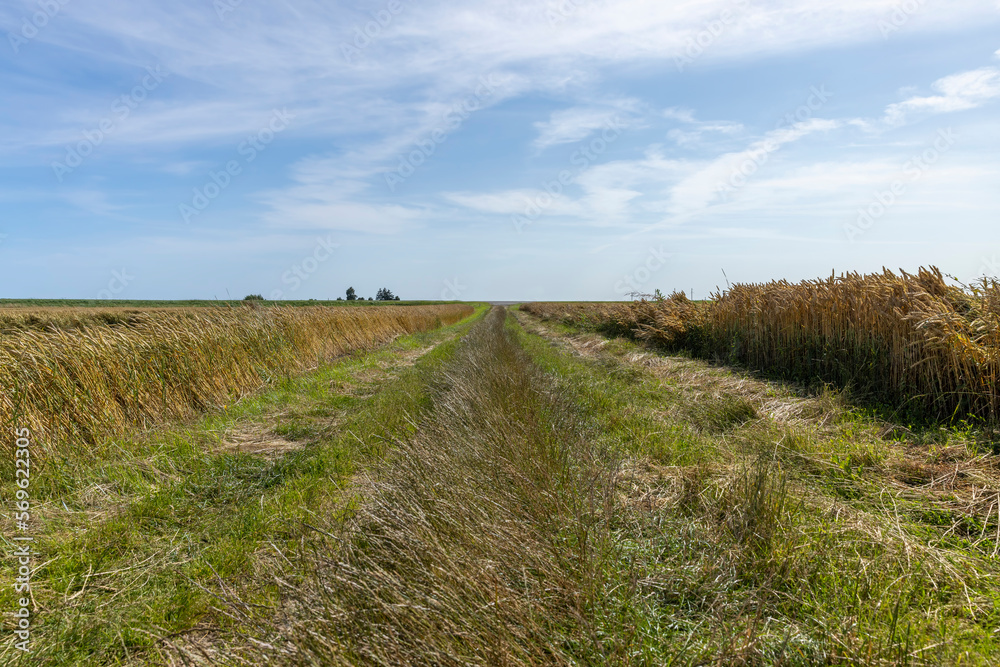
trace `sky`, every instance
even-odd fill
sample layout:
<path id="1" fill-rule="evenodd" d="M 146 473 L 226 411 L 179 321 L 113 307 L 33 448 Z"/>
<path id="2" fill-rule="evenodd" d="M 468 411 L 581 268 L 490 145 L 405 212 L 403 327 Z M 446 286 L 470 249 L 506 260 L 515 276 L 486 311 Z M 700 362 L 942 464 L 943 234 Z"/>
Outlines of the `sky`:
<path id="1" fill-rule="evenodd" d="M 352 285 L 363 298 L 386 286 L 404 299 L 519 300 L 615 300 L 660 289 L 705 298 L 728 283 L 810 279 L 848 271 L 908 270 L 933 264 L 962 282 L 1000 273 L 1000 6 L 999 0 L 613 0 L 381 0 L 348 4 L 307 0 L 4 0 L 0 13 L 0 265 L 0 298 L 235 299 L 255 292 L 274 299 L 332 299 Z"/>

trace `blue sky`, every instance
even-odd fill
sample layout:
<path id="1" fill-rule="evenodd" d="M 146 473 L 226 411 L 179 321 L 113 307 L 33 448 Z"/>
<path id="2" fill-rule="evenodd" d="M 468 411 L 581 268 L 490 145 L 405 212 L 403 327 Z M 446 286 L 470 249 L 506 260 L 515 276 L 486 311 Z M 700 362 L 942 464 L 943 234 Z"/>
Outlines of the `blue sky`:
<path id="1" fill-rule="evenodd" d="M 336 298 L 351 284 L 365 297 L 386 285 L 405 298 L 616 300 L 633 291 L 684 289 L 702 298 L 726 280 L 746 282 L 934 265 L 964 281 L 1000 273 L 1000 6 L 997 1 L 869 0 L 655 2 L 636 0 L 414 2 L 393 0 L 347 4 L 298 0 L 42 0 L 7 0 L 0 8 L 5 44 L 0 44 L 0 297 L 92 298 L 240 298 L 249 292 L 284 298 Z"/>

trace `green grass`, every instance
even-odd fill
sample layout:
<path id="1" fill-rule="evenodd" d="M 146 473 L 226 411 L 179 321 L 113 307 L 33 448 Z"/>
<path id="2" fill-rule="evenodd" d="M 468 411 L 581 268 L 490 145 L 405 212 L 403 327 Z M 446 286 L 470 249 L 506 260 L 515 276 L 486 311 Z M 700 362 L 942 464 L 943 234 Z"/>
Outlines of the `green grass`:
<path id="1" fill-rule="evenodd" d="M 543 370 L 560 378 L 560 388 L 592 423 L 589 437 L 621 452 L 646 456 L 659 464 L 690 465 L 713 460 L 719 455 L 716 441 L 702 433 L 698 422 L 673 421 L 667 423 L 657 415 L 683 402 L 683 396 L 679 390 L 623 360 L 624 356 L 639 349 L 635 343 L 622 339 L 611 340 L 605 347 L 603 356 L 587 364 L 552 345 L 543 337 L 524 333 L 522 329 L 511 324 L 521 344 Z M 715 415 L 699 405 L 690 408 L 703 413 L 702 418 L 710 422 L 725 421 L 725 414 Z M 571 329 L 558 324 L 558 330 L 567 333 Z"/>
<path id="2" fill-rule="evenodd" d="M 221 642 L 233 630 L 276 613 L 281 600 L 273 577 L 277 573 L 292 580 L 301 575 L 296 554 L 317 515 L 348 511 L 352 498 L 343 492 L 351 475 L 383 454 L 388 441 L 409 435 L 419 414 L 430 406 L 431 377 L 454 352 L 454 337 L 471 326 L 469 321 L 446 329 L 403 337 L 382 350 L 348 356 L 306 375 L 295 377 L 190 424 L 172 427 L 50 462 L 32 487 L 38 512 L 33 516 L 43 566 L 33 574 L 38 625 L 33 637 L 34 652 L 26 665 L 124 664 L 133 658 L 153 661 L 172 644 L 199 638 L 210 643 Z M 250 432 L 267 439 L 283 439 L 297 448 L 268 455 L 221 451 L 226 434 Z M 5 562 L 0 606 L 13 609 L 12 571 Z M 247 613 L 236 620 L 219 611 L 234 594 L 243 598 Z M 410 367 L 400 361 L 432 345 L 438 345 Z"/>
<path id="3" fill-rule="evenodd" d="M 638 634 L 638 664 L 885 664 L 996 664 L 1000 657 L 996 635 L 999 568 L 996 561 L 997 507 L 984 500 L 968 505 L 976 487 L 927 488 L 945 459 L 955 474 L 980 476 L 979 483 L 996 489 L 998 478 L 971 434 L 939 427 L 939 444 L 926 448 L 927 431 L 913 432 L 887 424 L 830 391 L 803 398 L 802 389 L 773 384 L 766 395 L 749 377 L 737 382 L 727 370 L 689 359 L 671 361 L 673 372 L 660 373 L 630 359 L 659 356 L 629 341 L 608 341 L 590 356 L 574 356 L 554 343 L 580 334 L 566 327 L 548 325 L 549 335 L 522 334 L 523 345 L 578 407 L 589 432 L 633 460 L 625 467 L 623 485 L 641 512 L 620 514 L 619 540 L 629 545 L 630 569 L 617 576 L 628 595 L 604 603 L 628 613 Z M 769 417 L 760 407 L 772 398 L 798 406 L 795 420 L 783 421 Z M 915 478 L 912 491 L 901 491 L 897 479 L 909 470 Z M 645 582 L 637 590 L 626 587 L 627 575 Z"/>

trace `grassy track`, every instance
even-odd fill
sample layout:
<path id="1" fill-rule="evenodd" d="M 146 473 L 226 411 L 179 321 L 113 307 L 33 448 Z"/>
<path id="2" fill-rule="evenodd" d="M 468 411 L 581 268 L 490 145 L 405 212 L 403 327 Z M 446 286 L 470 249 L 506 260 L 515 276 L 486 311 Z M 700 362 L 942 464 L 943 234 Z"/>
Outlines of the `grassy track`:
<path id="1" fill-rule="evenodd" d="M 454 361 L 442 372 L 445 384 L 415 437 L 399 443 L 394 455 L 363 484 L 364 498 L 350 523 L 329 522 L 327 529 L 336 538 L 314 558 L 314 584 L 298 593 L 302 612 L 291 642 L 296 650 L 286 662 L 305 665 L 334 664 L 620 664 L 634 646 L 631 634 L 633 608 L 626 603 L 628 580 L 619 576 L 628 558 L 614 537 L 616 461 L 583 437 L 576 414 L 519 345 L 519 333 L 505 319 L 504 309 L 496 308 L 466 338 Z"/>

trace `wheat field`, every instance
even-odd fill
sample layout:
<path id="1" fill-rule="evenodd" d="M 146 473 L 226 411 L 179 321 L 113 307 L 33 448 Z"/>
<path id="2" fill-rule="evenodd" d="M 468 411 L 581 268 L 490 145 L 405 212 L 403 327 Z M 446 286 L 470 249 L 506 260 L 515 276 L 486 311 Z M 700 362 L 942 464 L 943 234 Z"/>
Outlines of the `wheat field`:
<path id="1" fill-rule="evenodd" d="M 41 447 L 35 454 L 43 458 L 62 446 L 89 445 L 167 420 L 188 418 L 207 408 L 228 404 L 277 379 L 312 368 L 326 360 L 354 351 L 371 349 L 402 335 L 457 322 L 473 312 L 471 306 L 454 304 L 437 306 L 387 306 L 375 308 L 269 307 L 137 309 L 37 309 L 0 313 L 0 384 L 7 389 L 0 398 L 0 420 L 13 428 L 27 426 L 37 435 Z"/>
<path id="2" fill-rule="evenodd" d="M 1000 285 L 990 278 L 968 287 L 949 285 L 939 270 L 933 267 L 913 273 L 888 271 L 866 275 L 851 273 L 795 283 L 779 280 L 763 284 L 737 284 L 706 302 L 692 302 L 679 292 L 665 299 L 617 304 L 528 304 L 524 309 L 538 316 L 644 340 L 668 349 L 686 349 L 700 355 L 735 362 L 800 380 L 832 382 L 913 413 L 936 417 L 973 417 L 996 421 L 1000 413 Z"/>

